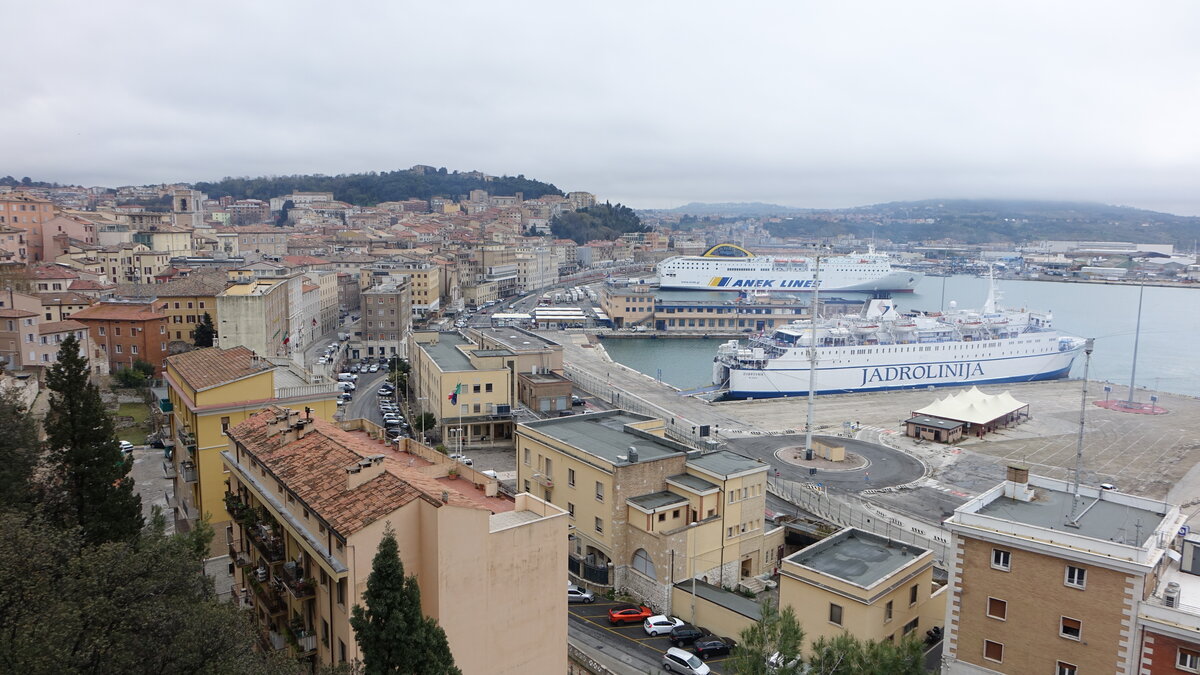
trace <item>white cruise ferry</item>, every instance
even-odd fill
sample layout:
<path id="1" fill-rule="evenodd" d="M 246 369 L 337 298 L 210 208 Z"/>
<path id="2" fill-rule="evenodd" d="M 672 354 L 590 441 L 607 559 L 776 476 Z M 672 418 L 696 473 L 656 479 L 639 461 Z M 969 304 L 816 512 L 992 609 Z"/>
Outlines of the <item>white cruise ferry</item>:
<path id="1" fill-rule="evenodd" d="M 768 256 L 757 256 L 742 247 L 727 243 L 713 246 L 700 256 L 676 256 L 664 260 L 656 266 L 660 288 L 739 291 L 750 290 L 793 292 L 811 290 L 816 283 L 821 291 L 912 292 L 922 278 L 922 273 L 893 269 L 887 255 L 875 253 L 873 249 L 865 254 L 821 256 L 819 278 L 816 274 L 816 257 L 799 255 L 795 258 L 779 258 Z"/>
<path id="2" fill-rule="evenodd" d="M 982 311 L 952 309 L 947 313 L 907 315 L 898 313 L 890 299 L 870 300 L 859 315 L 816 321 L 815 394 L 826 394 L 910 388 L 1033 381 L 1066 377 L 1085 341 L 1053 330 L 1051 313 L 996 309 L 994 285 Z M 713 384 L 727 386 L 730 397 L 745 399 L 808 395 L 809 389 L 813 322 L 801 321 L 782 326 L 769 335 L 751 338 L 745 346 L 735 339 L 720 346 L 714 361 Z"/>

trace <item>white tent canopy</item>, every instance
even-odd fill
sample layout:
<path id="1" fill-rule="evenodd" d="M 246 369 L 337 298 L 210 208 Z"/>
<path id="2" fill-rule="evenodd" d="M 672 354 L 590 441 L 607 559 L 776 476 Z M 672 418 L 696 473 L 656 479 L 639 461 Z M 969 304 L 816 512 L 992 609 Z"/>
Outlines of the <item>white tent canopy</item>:
<path id="1" fill-rule="evenodd" d="M 985 424 L 1026 407 L 1028 405 L 1013 398 L 1008 391 L 994 395 L 984 393 L 975 386 L 968 390 L 946 396 L 921 409 L 915 411 L 913 415 L 924 415 L 980 425 Z"/>

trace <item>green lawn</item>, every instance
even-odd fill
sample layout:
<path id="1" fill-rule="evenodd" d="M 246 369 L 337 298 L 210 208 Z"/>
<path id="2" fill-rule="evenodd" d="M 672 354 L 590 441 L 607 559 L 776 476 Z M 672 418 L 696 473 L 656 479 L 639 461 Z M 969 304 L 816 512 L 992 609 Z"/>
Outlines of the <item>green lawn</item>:
<path id="1" fill-rule="evenodd" d="M 149 410 L 147 405 L 143 403 L 122 403 L 115 415 L 132 417 L 136 422 L 135 426 L 119 430 L 117 435 L 120 440 L 125 440 L 137 445 L 144 444 L 148 433 L 144 426 L 149 417 Z"/>

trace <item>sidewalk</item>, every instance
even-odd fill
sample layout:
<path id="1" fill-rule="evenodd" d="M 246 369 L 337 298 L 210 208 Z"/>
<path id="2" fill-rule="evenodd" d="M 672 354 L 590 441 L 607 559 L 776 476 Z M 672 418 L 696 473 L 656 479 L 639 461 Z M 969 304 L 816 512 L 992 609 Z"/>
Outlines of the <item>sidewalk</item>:
<path id="1" fill-rule="evenodd" d="M 587 672 L 596 675 L 644 675 L 647 671 L 623 662 L 620 658 L 579 640 L 571 638 L 568 642 L 568 660 L 579 662 L 579 667 L 570 662 L 569 673 Z"/>

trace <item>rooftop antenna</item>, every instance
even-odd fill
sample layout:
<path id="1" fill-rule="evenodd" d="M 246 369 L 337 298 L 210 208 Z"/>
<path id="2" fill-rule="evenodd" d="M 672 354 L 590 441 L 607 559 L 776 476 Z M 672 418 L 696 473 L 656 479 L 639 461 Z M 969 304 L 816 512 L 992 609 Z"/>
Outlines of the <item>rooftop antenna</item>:
<path id="1" fill-rule="evenodd" d="M 1080 478 L 1083 468 L 1083 445 L 1085 426 L 1085 416 L 1087 408 L 1088 396 L 1087 388 L 1090 360 L 1094 345 L 1094 338 L 1087 338 L 1084 346 L 1085 360 L 1082 382 L 1082 390 L 1078 436 L 1077 434 L 1076 465 L 1074 471 L 1072 507 L 1068 519 L 1068 526 L 1078 527 L 1078 518 L 1083 514 L 1079 514 L 1080 498 Z"/>

